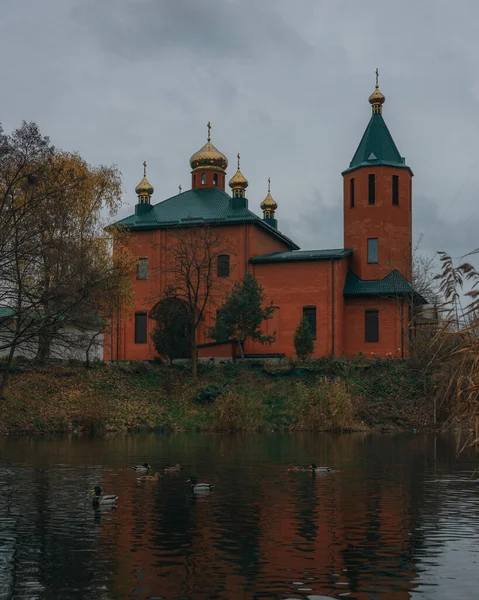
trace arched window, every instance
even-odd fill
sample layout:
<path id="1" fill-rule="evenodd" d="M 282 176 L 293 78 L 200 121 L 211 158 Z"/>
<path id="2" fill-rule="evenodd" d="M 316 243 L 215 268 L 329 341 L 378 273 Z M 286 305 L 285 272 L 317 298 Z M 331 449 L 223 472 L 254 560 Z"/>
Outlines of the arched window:
<path id="1" fill-rule="evenodd" d="M 193 175 L 193 187 L 196 187 L 196 175 Z"/>
<path id="2" fill-rule="evenodd" d="M 213 185 L 217 186 L 218 184 L 218 175 L 215 173 L 213 176 Z"/>
<path id="3" fill-rule="evenodd" d="M 217 259 L 217 277 L 229 277 L 230 273 L 230 259 L 229 255 L 220 255 Z"/>
<path id="4" fill-rule="evenodd" d="M 202 173 L 201 177 L 201 181 L 202 185 L 205 185 L 206 183 L 206 173 Z"/>

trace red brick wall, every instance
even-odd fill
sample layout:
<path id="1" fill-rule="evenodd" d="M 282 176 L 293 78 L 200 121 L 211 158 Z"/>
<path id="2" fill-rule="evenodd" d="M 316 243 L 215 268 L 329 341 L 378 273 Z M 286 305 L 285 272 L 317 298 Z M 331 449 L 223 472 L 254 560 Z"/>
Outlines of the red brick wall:
<path id="1" fill-rule="evenodd" d="M 377 356 L 398 358 L 407 357 L 408 353 L 407 312 L 406 306 L 401 312 L 401 300 L 384 298 L 345 298 L 344 323 L 345 330 L 344 337 L 344 354 L 349 357 L 353 357 L 361 352 L 367 357 Z M 365 342 L 365 310 L 379 310 L 379 342 Z M 405 319 L 401 328 L 401 313 Z"/>
<path id="2" fill-rule="evenodd" d="M 195 188 L 203 189 L 216 187 L 224 191 L 225 191 L 225 180 L 226 176 L 225 172 L 220 169 L 211 169 L 199 169 L 191 172 L 192 178 L 192 189 L 197 189 Z M 203 185 L 202 180 L 202 175 L 204 174 L 206 178 L 206 181 Z M 217 184 L 214 183 L 214 175 L 218 176 L 217 177 Z"/>
<path id="3" fill-rule="evenodd" d="M 412 253 L 411 245 L 412 239 L 411 185 L 412 175 L 408 169 L 380 166 L 382 167 L 360 168 L 344 176 L 344 246 L 353 250 L 352 270 L 362 279 L 377 279 L 396 269 L 410 281 L 411 275 Z M 367 238 L 379 238 L 379 264 L 367 264 Z M 368 205 L 368 174 L 376 174 L 376 201 L 374 205 Z M 399 176 L 399 206 L 392 205 L 392 175 Z M 354 208 L 350 207 L 350 182 L 354 178 L 355 197 Z"/>
<path id="4" fill-rule="evenodd" d="M 155 325 L 153 320 L 148 319 L 147 344 L 136 344 L 134 339 L 135 329 L 135 312 L 150 311 L 162 297 L 162 292 L 174 276 L 165 272 L 165 261 L 172 256 L 161 249 L 175 244 L 175 230 L 171 229 L 132 232 L 127 242 L 137 258 L 148 258 L 148 279 L 138 280 L 135 273 L 132 277 L 134 304 L 121 318 L 119 324 L 115 322 L 112 329 L 107 332 L 104 349 L 104 359 L 135 360 L 145 360 L 153 358 L 156 354 L 150 335 Z M 207 336 L 208 328 L 214 325 L 217 310 L 226 294 L 235 282 L 244 276 L 245 270 L 249 269 L 248 260 L 252 255 L 289 250 L 287 245 L 253 224 L 234 225 L 217 228 L 230 248 L 230 277 L 221 281 L 221 291 L 215 291 L 210 302 L 205 311 L 203 321 L 198 332 L 198 344 L 211 341 Z"/>
<path id="5" fill-rule="evenodd" d="M 253 265 L 253 272 L 266 291 L 268 301 L 272 301 L 279 309 L 271 323 L 267 323 L 266 333 L 271 333 L 276 329 L 276 342 L 270 345 L 262 345 L 258 343 L 247 343 L 245 350 L 248 353 L 283 353 L 294 358 L 294 333 L 303 315 L 303 306 L 316 306 L 317 332 L 314 356 L 320 357 L 330 355 L 332 350 L 332 264 L 330 260 L 305 262 L 257 264 Z M 334 296 L 335 332 L 334 352 L 341 355 L 343 332 L 342 322 L 343 316 L 343 291 L 348 259 L 334 261 L 334 272 L 335 292 Z"/>

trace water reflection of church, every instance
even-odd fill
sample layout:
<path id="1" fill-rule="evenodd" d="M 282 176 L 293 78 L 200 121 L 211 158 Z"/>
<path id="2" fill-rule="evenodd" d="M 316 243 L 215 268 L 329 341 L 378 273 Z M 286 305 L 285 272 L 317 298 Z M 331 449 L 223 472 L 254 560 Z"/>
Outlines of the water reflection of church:
<path id="1" fill-rule="evenodd" d="M 216 486 L 215 496 L 195 501 L 177 491 L 183 482 L 163 482 L 161 490 L 134 486 L 127 497 L 122 498 L 122 527 L 113 532 L 110 527 L 102 533 L 115 550 L 117 597 L 125 590 L 125 573 L 130 577 L 130 586 L 168 598 L 223 599 L 233 600 L 279 598 L 306 598 L 310 595 L 321 594 L 337 597 L 343 592 L 356 599 L 387 598 L 393 600 L 407 600 L 419 577 L 418 564 L 424 555 L 428 529 L 434 538 L 441 498 L 427 489 L 427 456 L 433 458 L 432 439 L 423 437 L 395 442 L 389 437 L 364 435 L 325 436 L 321 444 L 307 434 L 283 438 L 280 444 L 275 436 L 216 436 L 207 443 L 208 451 L 201 455 L 202 470 L 213 475 Z M 278 462 L 278 448 L 282 456 L 307 455 L 312 451 L 317 455 L 319 446 L 328 463 L 338 466 L 340 470 L 332 476 L 313 478 L 309 475 L 287 474 L 286 465 Z M 218 468 L 217 456 L 227 456 L 227 469 Z M 436 552 L 436 541 L 429 541 L 429 552 Z"/>

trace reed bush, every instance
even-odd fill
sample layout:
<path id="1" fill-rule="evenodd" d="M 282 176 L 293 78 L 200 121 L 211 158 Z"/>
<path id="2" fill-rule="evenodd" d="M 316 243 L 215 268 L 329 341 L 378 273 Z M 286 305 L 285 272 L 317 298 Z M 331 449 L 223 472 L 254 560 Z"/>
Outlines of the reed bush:
<path id="1" fill-rule="evenodd" d="M 214 430 L 231 430 L 235 431 L 244 430 L 256 430 L 261 429 L 264 425 L 265 408 L 262 395 L 258 390 L 250 389 L 242 390 L 228 390 L 216 398 L 212 414 Z"/>
<path id="2" fill-rule="evenodd" d="M 293 402 L 297 417 L 297 427 L 306 430 L 331 430 L 346 431 L 360 428 L 361 423 L 357 417 L 354 401 L 345 382 L 339 379 L 333 380 L 326 378 L 322 378 L 313 386 L 307 386 L 301 383 L 297 384 L 295 396 Z"/>

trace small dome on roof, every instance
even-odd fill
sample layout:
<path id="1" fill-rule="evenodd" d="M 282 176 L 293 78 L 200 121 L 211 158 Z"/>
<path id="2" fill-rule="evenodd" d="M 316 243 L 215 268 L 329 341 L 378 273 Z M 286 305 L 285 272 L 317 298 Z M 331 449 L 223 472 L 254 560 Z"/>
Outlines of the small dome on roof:
<path id="1" fill-rule="evenodd" d="M 266 197 L 261 204 L 260 207 L 263 211 L 268 210 L 268 209 L 274 211 L 278 208 L 278 205 L 271 195 L 270 190 L 270 177 L 268 180 L 268 192 Z"/>
<path id="2" fill-rule="evenodd" d="M 236 172 L 230 180 L 229 185 L 231 189 L 240 188 L 245 189 L 249 185 L 247 180 L 244 176 L 240 170 L 240 157 L 239 152 L 237 156 L 238 161 L 237 170 Z"/>
<path id="3" fill-rule="evenodd" d="M 149 196 L 154 193 L 154 189 L 146 177 L 146 160 L 143 164 L 144 168 L 144 174 L 143 178 L 137 186 L 136 185 L 135 191 L 138 196 L 145 196 L 145 195 Z"/>

